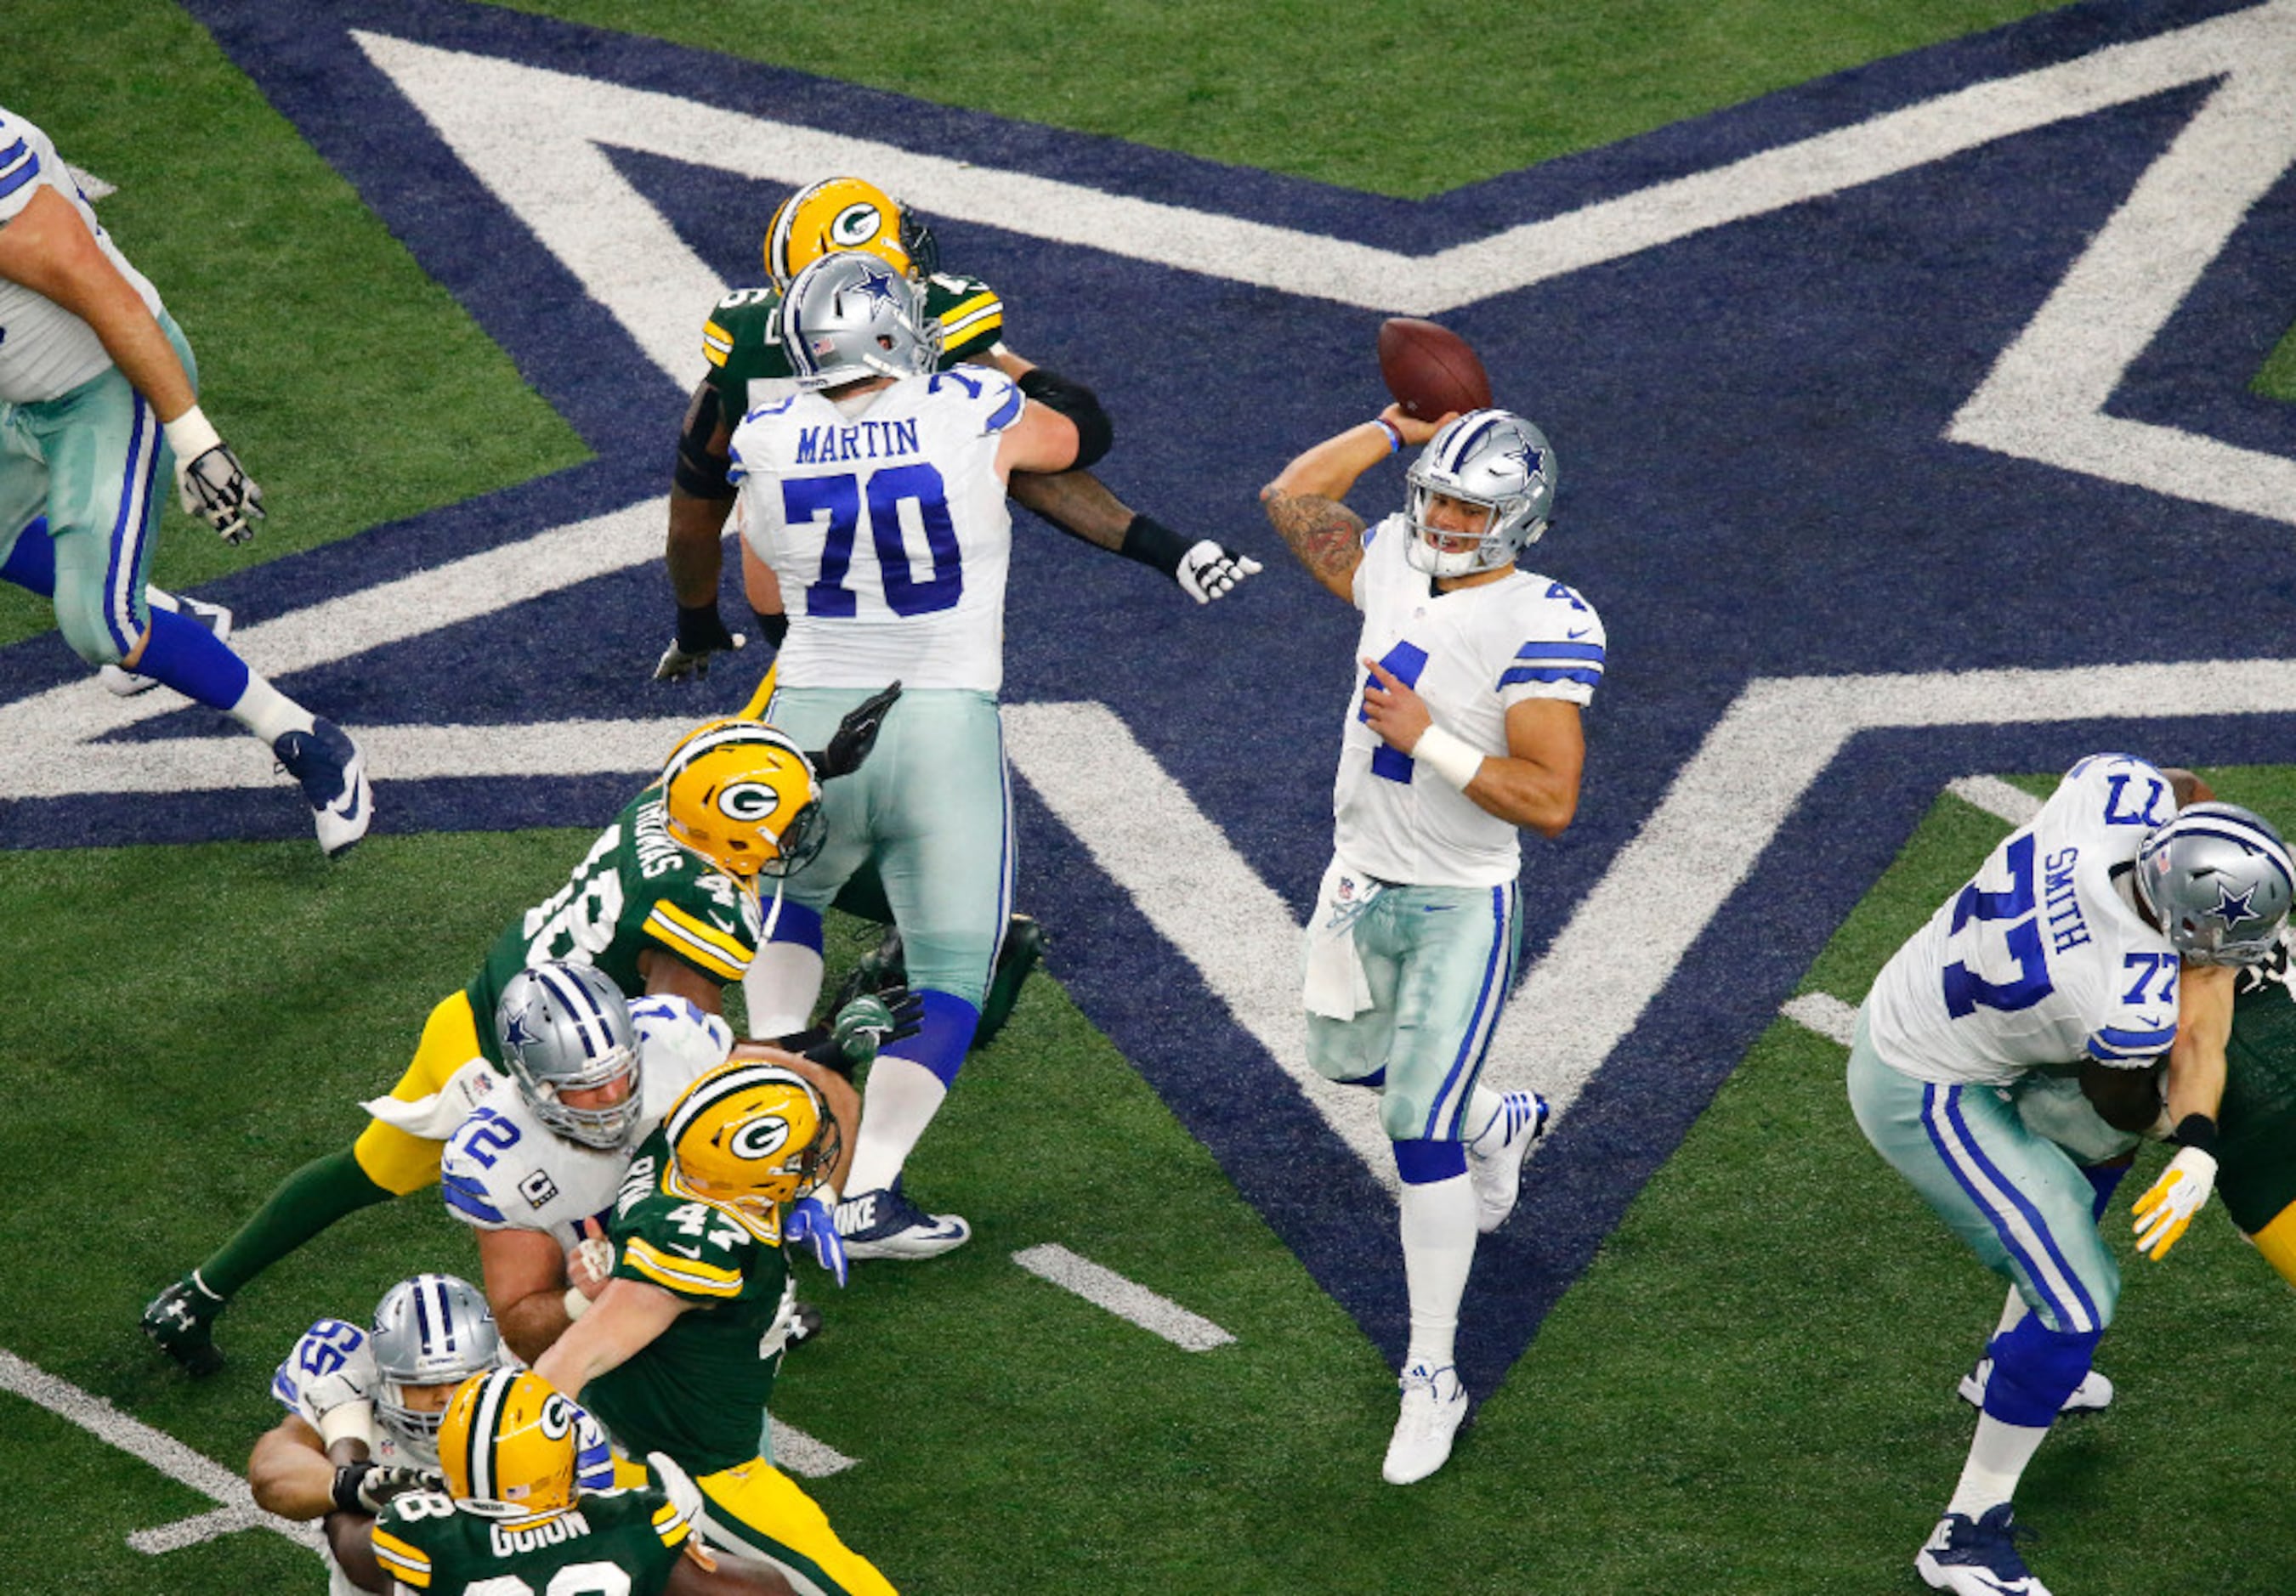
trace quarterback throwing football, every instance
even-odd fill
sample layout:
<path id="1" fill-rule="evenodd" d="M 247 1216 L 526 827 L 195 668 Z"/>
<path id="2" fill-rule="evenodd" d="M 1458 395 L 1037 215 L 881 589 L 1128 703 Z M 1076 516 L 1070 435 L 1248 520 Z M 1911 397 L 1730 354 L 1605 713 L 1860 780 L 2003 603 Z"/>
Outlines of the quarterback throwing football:
<path id="1" fill-rule="evenodd" d="M 1310 1060 L 1327 1077 L 1378 1090 L 1402 1185 L 1400 1215 L 1411 1325 L 1398 1419 L 1382 1469 L 1389 1483 L 1411 1484 L 1442 1467 L 1468 1404 L 1452 1363 L 1458 1311 L 1480 1232 L 1496 1229 L 1513 1208 L 1523 1156 L 1544 1127 L 1547 1106 L 1532 1093 L 1495 1093 L 1478 1081 L 1518 954 L 1519 828 L 1557 836 L 1576 813 L 1585 748 L 1580 716 L 1604 670 L 1604 630 L 1594 610 L 1570 586 L 1515 568 L 1516 556 L 1546 530 L 1557 479 L 1552 446 L 1533 424 L 1505 410 L 1478 410 L 1431 426 L 1392 406 L 1379 419 L 1335 436 L 1295 458 L 1261 495 L 1269 520 L 1318 582 L 1363 611 L 1357 684 L 1348 705 L 1334 799 L 1336 842 L 1308 932 L 1305 989 Z M 1408 444 L 1427 446 L 1409 470 L 1407 508 L 1371 528 L 1339 501 L 1362 473 Z"/>

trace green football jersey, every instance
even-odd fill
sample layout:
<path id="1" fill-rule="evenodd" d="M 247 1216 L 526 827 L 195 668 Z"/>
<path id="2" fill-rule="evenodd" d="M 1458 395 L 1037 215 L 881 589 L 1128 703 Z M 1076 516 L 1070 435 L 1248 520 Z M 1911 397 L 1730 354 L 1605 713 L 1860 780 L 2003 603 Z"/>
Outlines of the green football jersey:
<path id="1" fill-rule="evenodd" d="M 2228 1214 L 2245 1233 L 2255 1234 L 2296 1199 L 2296 974 L 2292 974 L 2284 945 L 2264 965 L 2240 972 L 2227 1055 L 2227 1084 L 2219 1113 L 2218 1191 Z"/>
<path id="2" fill-rule="evenodd" d="M 516 972 L 548 960 L 586 960 L 634 999 L 646 991 L 638 960 L 644 952 L 668 953 L 720 985 L 740 979 L 753 958 L 762 932 L 755 893 L 678 844 L 665 829 L 662 794 L 652 787 L 638 794 L 599 836 L 564 888 L 504 929 L 466 987 L 484 1055 L 498 1068 L 503 1064 L 492 1019 L 503 988 Z"/>
<path id="3" fill-rule="evenodd" d="M 381 1570 L 405 1588 L 429 1596 L 545 1596 L 545 1592 L 627 1592 L 629 1596 L 654 1596 L 665 1587 L 691 1533 L 690 1519 L 660 1492 L 641 1489 L 586 1494 L 570 1509 L 537 1518 L 506 1516 L 504 1510 L 431 1493 L 401 1494 L 386 1504 L 373 1531 L 373 1548 Z"/>
<path id="4" fill-rule="evenodd" d="M 643 1142 L 621 1189 L 611 1232 L 615 1252 L 614 1277 L 645 1281 L 696 1305 L 676 1317 L 660 1336 L 620 1366 L 590 1381 L 581 1399 L 631 1457 L 662 1450 L 696 1477 L 754 1459 L 787 1332 L 780 1310 L 793 1284 L 778 1244 L 762 1240 L 726 1208 L 676 1193 L 666 1185 L 667 1141 L 659 1128 Z"/>
<path id="5" fill-rule="evenodd" d="M 710 366 L 706 377 L 719 391 L 728 426 L 773 392 L 752 393 L 752 382 L 785 382 L 792 374 L 778 331 L 780 293 L 770 286 L 735 290 L 718 301 L 703 329 L 704 355 Z M 925 315 L 941 325 L 942 340 L 939 370 L 969 359 L 984 358 L 1002 339 L 1002 301 L 988 285 L 977 278 L 939 273 L 926 279 Z"/>

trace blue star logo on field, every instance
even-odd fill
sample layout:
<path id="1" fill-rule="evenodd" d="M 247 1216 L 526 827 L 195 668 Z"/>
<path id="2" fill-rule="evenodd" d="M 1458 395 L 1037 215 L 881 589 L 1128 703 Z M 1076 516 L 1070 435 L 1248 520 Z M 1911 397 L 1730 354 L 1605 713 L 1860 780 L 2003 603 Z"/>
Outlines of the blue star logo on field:
<path id="1" fill-rule="evenodd" d="M 883 176 L 932 218 L 945 259 L 999 290 L 1013 345 L 1095 384 L 1120 422 L 1110 480 L 1164 522 L 1254 544 L 1270 572 L 1201 612 L 1140 572 L 1025 524 L 1015 529 L 1004 700 L 1016 799 L 1019 900 L 1058 937 L 1061 980 L 1337 1299 L 1392 1356 L 1404 1340 L 1393 1227 L 1372 1224 L 1393 1171 L 1269 1015 L 1299 1012 L 1290 956 L 1330 854 L 1329 791 L 1355 621 L 1260 529 L 1256 491 L 1296 450 L 1382 408 L 1374 338 L 1389 315 L 1441 315 L 1572 467 L 1561 529 L 1536 547 L 1538 569 L 1598 605 L 1619 635 L 1591 714 L 1587 798 L 1569 834 L 1527 849 L 1522 982 L 1490 1048 L 1490 1084 L 1540 1091 L 1557 1115 L 1526 1175 L 1522 1218 L 1484 1239 L 1463 1314 L 1462 1379 L 1494 1384 L 1948 782 L 1973 772 L 2061 770 L 2095 747 L 2097 723 L 2225 763 L 2282 761 L 2296 723 L 2296 667 L 2256 658 L 2254 568 L 2284 559 L 2296 504 L 2287 410 L 2245 386 L 2284 329 L 2285 304 L 2255 291 L 2296 268 L 2296 194 L 2284 139 L 2241 136 L 2241 118 L 2274 117 L 2288 46 L 2254 12 L 2212 0 L 2079 6 L 1423 201 L 1408 202 L 1027 126 L 668 45 L 450 0 L 185 0 L 218 44 L 548 399 L 595 456 L 576 468 L 202 586 L 245 617 L 257 662 L 373 742 L 382 830 L 598 824 L 696 719 L 736 708 L 753 683 L 729 668 L 684 695 L 647 680 L 668 620 L 660 569 L 668 443 L 702 364 L 701 323 L 724 289 L 758 282 L 758 240 L 775 204 L 828 162 Z M 22 847 L 307 833 L 300 807 L 250 804 L 243 757 L 160 698 L 110 701 L 44 638 L 0 652 L 0 842 Z M 2170 634 L 2132 633 L 2126 595 L 2156 585 L 2165 560 L 2189 596 Z M 1116 842 L 1148 816 L 1170 856 L 1205 863 L 1186 882 Z M 389 617 L 302 622 L 308 610 L 389 585 Z M 515 764 L 472 768 L 474 726 L 518 727 Z M 1206 733 L 1202 682 L 1231 683 L 1242 734 Z M 1371 477 L 1360 503 L 1399 510 L 1399 479 Z"/>
<path id="2" fill-rule="evenodd" d="M 2251 886 L 2247 891 L 2235 895 L 2226 886 L 2219 884 L 2219 902 L 2210 912 L 2211 915 L 2223 921 L 2228 929 L 2242 921 L 2258 918 L 2252 907 L 2252 899 L 2257 888 Z"/>

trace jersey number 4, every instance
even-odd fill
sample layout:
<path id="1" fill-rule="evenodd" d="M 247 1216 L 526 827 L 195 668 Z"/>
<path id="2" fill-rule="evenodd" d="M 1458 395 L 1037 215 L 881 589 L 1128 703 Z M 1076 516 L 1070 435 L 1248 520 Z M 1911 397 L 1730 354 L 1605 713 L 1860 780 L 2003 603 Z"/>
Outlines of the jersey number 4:
<path id="1" fill-rule="evenodd" d="M 853 473 L 783 479 L 783 513 L 791 527 L 827 520 L 826 535 L 816 578 L 805 591 L 806 615 L 849 618 L 857 613 L 857 594 L 846 585 L 864 513 L 875 554 L 884 601 L 896 616 L 912 617 L 953 609 L 964 589 L 961 554 L 940 473 L 930 462 L 918 462 L 876 470 L 864 480 Z M 902 526 L 902 507 L 912 504 L 931 558 L 931 575 L 921 582 L 914 575 Z"/>

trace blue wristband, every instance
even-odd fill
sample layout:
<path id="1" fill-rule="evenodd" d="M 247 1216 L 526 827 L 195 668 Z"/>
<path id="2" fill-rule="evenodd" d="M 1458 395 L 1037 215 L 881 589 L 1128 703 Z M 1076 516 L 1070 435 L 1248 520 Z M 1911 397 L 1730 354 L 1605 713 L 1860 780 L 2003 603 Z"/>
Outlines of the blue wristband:
<path id="1" fill-rule="evenodd" d="M 1390 455 L 1399 453 L 1404 445 L 1404 440 L 1399 430 L 1383 417 L 1375 417 L 1373 423 L 1381 428 L 1387 436 L 1389 442 L 1389 452 Z"/>

